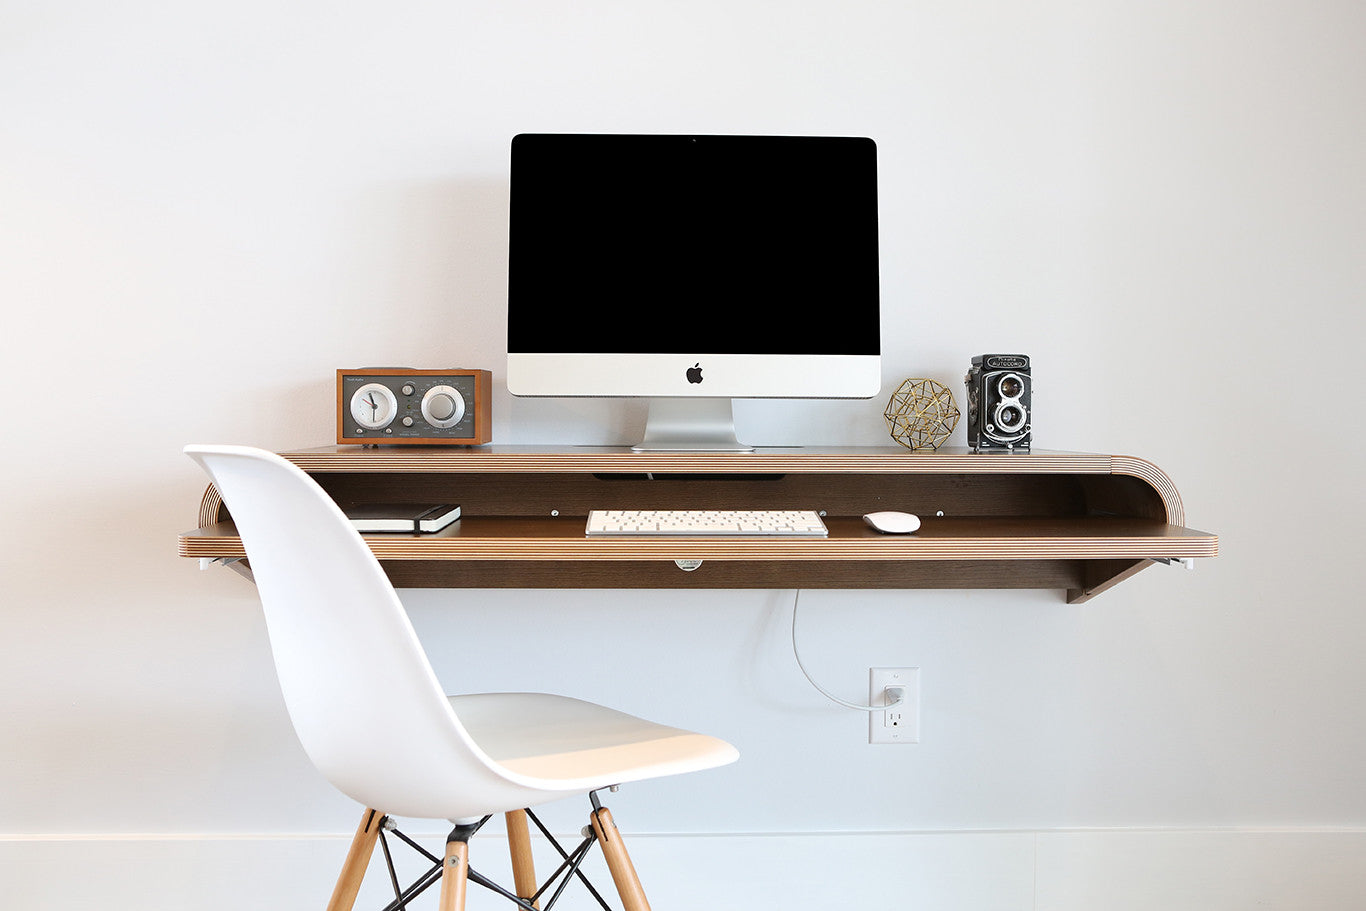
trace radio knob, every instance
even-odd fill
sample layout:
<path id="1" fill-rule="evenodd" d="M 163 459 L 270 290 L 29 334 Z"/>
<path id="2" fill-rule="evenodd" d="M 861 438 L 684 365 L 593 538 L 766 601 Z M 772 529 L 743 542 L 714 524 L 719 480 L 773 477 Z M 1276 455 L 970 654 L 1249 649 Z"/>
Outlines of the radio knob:
<path id="1" fill-rule="evenodd" d="M 448 385 L 436 385 L 426 392 L 422 400 L 421 409 L 423 416 L 432 426 L 443 429 L 451 427 L 459 423 L 465 414 L 466 408 L 465 400 L 458 390 Z"/>
<path id="2" fill-rule="evenodd" d="M 455 409 L 453 400 L 448 395 L 437 395 L 432 397 L 429 403 L 429 410 L 435 420 L 447 420 L 453 414 Z"/>
<path id="3" fill-rule="evenodd" d="M 412 427 L 415 422 L 411 415 L 406 415 L 402 418 L 401 423 L 406 427 Z"/>

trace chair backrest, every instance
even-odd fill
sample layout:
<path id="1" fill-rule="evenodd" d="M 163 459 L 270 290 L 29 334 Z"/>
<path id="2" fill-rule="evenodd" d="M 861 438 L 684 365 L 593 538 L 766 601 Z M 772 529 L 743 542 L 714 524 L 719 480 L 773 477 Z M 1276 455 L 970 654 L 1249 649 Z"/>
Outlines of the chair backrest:
<path id="1" fill-rule="evenodd" d="M 271 647 L 289 715 L 308 757 L 334 786 L 365 805 L 396 815 L 437 818 L 482 814 L 482 791 L 502 792 L 509 784 L 471 741 L 446 698 L 402 606 L 377 560 L 343 513 L 311 477 L 286 460 L 263 450 L 237 446 L 188 446 L 184 451 L 210 475 L 229 511 L 243 543 L 264 610 Z"/>

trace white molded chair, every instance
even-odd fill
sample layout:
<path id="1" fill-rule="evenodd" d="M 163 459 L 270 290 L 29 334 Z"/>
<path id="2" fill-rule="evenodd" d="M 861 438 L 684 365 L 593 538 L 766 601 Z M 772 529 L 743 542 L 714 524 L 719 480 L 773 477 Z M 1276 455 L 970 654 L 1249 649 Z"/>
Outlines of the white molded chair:
<path id="1" fill-rule="evenodd" d="M 270 642 L 288 712 L 308 757 L 333 785 L 366 808 L 328 908 L 350 909 L 388 815 L 452 820 L 455 826 L 439 864 L 442 911 L 463 908 L 466 882 L 471 878 L 529 909 L 537 899 L 526 809 L 565 796 L 588 794 L 592 800 L 591 833 L 571 856 L 556 846 L 568 863 L 599 842 L 626 911 L 647 911 L 649 906 L 608 810 L 597 801 L 596 791 L 623 783 L 717 767 L 737 760 L 738 752 L 725 741 L 648 721 L 577 699 L 533 692 L 445 696 L 398 598 L 375 557 L 335 503 L 307 474 L 276 454 L 248 447 L 193 445 L 184 449 L 211 477 L 241 537 L 264 610 Z M 468 870 L 467 839 L 483 820 L 504 813 L 514 862 L 515 895 Z M 425 878 L 428 886 L 439 876 L 435 865 Z"/>

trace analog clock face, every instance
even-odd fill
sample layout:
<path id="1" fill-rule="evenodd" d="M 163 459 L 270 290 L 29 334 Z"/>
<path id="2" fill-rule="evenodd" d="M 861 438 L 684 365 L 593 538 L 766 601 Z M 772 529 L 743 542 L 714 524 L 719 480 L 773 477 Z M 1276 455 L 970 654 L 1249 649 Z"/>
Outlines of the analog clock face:
<path id="1" fill-rule="evenodd" d="M 397 412 L 397 401 L 395 395 L 387 386 L 377 383 L 370 383 L 362 386 L 354 393 L 350 401 L 350 411 L 352 417 L 360 427 L 372 430 L 382 429 L 393 421 Z"/>

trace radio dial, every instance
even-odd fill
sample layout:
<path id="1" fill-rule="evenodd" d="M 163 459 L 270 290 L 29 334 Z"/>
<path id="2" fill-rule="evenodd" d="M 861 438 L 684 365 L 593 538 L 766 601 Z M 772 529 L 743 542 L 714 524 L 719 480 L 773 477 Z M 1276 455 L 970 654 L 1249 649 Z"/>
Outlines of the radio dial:
<path id="1" fill-rule="evenodd" d="M 428 390 L 423 397 L 421 407 L 422 415 L 432 426 L 443 429 L 449 428 L 459 423 L 465 414 L 466 407 L 464 398 L 458 390 L 448 385 L 437 385 Z"/>

